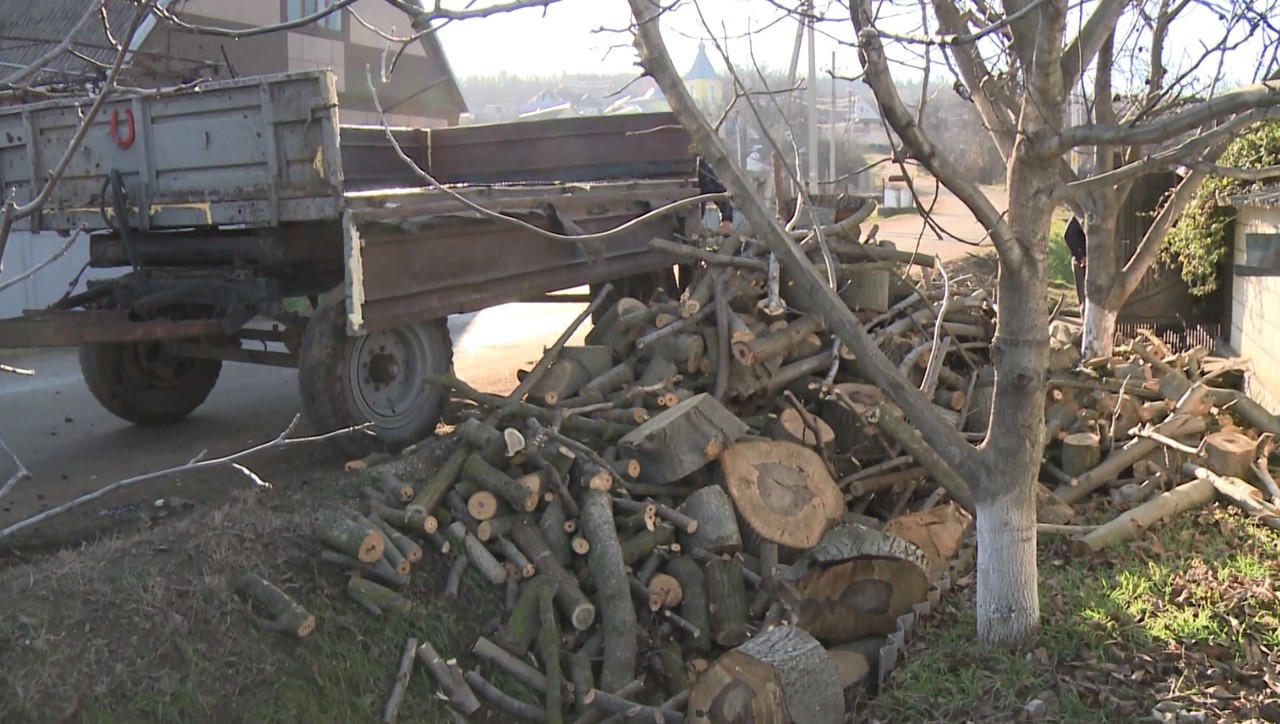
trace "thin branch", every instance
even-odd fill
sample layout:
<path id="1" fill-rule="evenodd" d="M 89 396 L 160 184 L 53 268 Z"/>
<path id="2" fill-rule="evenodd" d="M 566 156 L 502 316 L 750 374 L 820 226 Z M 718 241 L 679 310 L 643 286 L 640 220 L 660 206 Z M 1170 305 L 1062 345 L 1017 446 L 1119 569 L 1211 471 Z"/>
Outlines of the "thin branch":
<path id="1" fill-rule="evenodd" d="M 24 376 L 34 376 L 35 371 L 31 369 L 14 367 L 6 364 L 0 363 L 0 373 L 6 373 Z"/>
<path id="2" fill-rule="evenodd" d="M 164 21 L 180 32 L 201 35 L 208 35 L 238 39 L 300 28 L 323 19 L 332 14 L 341 11 L 358 0 L 334 0 L 329 4 L 324 6 L 316 12 L 293 20 L 269 25 L 238 29 L 192 24 L 181 19 L 167 9 L 153 4 L 149 11 L 159 19 Z"/>
<path id="3" fill-rule="evenodd" d="M 0 531 L 0 541 L 43 521 L 108 495 L 118 490 L 147 481 L 178 473 L 226 465 L 233 465 L 241 459 L 258 452 L 272 448 L 281 448 L 302 443 L 322 441 L 369 428 L 372 423 L 337 430 L 317 435 L 294 438 L 288 437 L 300 420 L 300 415 L 296 415 L 289 425 L 273 440 L 217 458 L 203 459 L 200 454 L 187 463 L 158 471 L 151 472 L 117 481 L 95 491 L 13 524 Z M 255 475 L 250 475 L 257 485 L 267 485 Z M 238 470 L 247 471 L 241 466 L 236 466 Z"/>
<path id="4" fill-rule="evenodd" d="M 921 44 L 930 46 L 953 47 L 973 44 L 982 39 L 1007 27 L 1037 10 L 1047 0 L 1033 0 L 1023 8 L 975 32 L 961 34 L 940 32 L 932 35 L 927 33 L 922 35 L 898 33 L 871 28 L 881 40 L 890 40 L 914 44 Z"/>
<path id="5" fill-rule="evenodd" d="M 0 489 L 0 499 L 4 498 L 18 482 L 31 477 L 30 473 L 25 467 L 21 461 L 2 438 L 0 438 L 0 447 L 14 462 L 16 470 Z"/>

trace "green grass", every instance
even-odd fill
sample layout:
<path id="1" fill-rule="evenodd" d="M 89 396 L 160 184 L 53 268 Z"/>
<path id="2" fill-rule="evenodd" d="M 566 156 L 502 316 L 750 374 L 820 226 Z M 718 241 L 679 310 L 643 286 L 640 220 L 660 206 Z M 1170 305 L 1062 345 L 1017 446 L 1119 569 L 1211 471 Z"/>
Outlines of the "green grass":
<path id="1" fill-rule="evenodd" d="M 1065 286 L 1074 291 L 1075 285 L 1074 275 L 1071 264 L 1071 256 L 1064 240 L 1064 234 L 1067 223 L 1066 218 L 1055 218 L 1051 225 L 1048 252 L 1047 274 L 1051 285 Z"/>
<path id="2" fill-rule="evenodd" d="M 1187 515 L 1159 526 L 1150 540 L 1125 545 L 1091 558 L 1073 555 L 1060 540 L 1042 541 L 1040 549 L 1042 631 L 1030 652 L 983 652 L 977 644 L 972 586 L 951 594 L 933 628 L 926 630 L 879 697 L 866 702 L 863 712 L 868 719 L 882 721 L 1005 721 L 1015 719 L 1030 699 L 1041 698 L 1050 703 L 1050 718 L 1059 721 L 1142 721 L 1161 701 L 1169 700 L 1186 710 L 1209 711 L 1208 719 L 1245 718 L 1276 698 L 1262 678 L 1280 664 L 1280 603 L 1270 582 L 1280 579 L 1280 534 L 1228 510 L 1219 509 Z M 1203 693 L 1215 686 L 1243 696 L 1238 700 L 1217 702 Z"/>

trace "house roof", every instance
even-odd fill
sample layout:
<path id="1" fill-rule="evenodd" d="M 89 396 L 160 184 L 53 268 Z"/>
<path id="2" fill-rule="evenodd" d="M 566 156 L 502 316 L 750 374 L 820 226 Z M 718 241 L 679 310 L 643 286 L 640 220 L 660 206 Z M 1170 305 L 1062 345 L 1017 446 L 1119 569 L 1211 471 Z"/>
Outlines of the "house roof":
<path id="1" fill-rule="evenodd" d="M 705 51 L 705 43 L 700 42 L 697 55 L 691 68 L 685 75 L 683 79 L 687 81 L 708 80 L 717 80 L 719 76 L 712 65 Z"/>
<path id="2" fill-rule="evenodd" d="M 1230 196 L 1229 201 L 1235 206 L 1247 206 L 1280 207 L 1280 184 L 1274 184 L 1249 192 Z"/>
<path id="3" fill-rule="evenodd" d="M 75 27 L 90 5 L 86 0 L 0 0 L 0 78 L 31 64 L 63 40 Z M 115 59 L 116 52 L 106 34 L 101 20 L 95 17 L 86 22 L 76 35 L 69 52 L 62 53 L 45 63 L 36 79 L 37 83 L 68 82 L 101 77 L 104 71 L 99 64 L 109 64 Z M 138 11 L 138 6 L 122 0 L 108 0 L 105 4 L 108 19 L 113 33 L 123 33 Z M 147 22 L 135 37 L 135 45 L 153 23 Z"/>

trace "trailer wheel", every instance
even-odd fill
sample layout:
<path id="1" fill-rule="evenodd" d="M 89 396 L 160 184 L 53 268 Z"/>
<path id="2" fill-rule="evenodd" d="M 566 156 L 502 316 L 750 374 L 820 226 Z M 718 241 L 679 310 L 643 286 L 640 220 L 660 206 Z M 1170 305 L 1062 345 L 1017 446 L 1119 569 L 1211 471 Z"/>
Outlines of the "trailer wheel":
<path id="1" fill-rule="evenodd" d="M 375 435 L 351 434 L 336 440 L 346 454 L 362 455 L 378 448 L 397 450 L 431 435 L 435 428 L 447 393 L 424 382 L 428 376 L 450 372 L 452 364 L 451 340 L 444 319 L 416 322 L 358 337 L 346 334 L 344 301 L 340 295 L 324 298 L 310 318 L 303 335 L 300 353 L 299 382 L 304 411 L 317 433 L 372 422 Z"/>
<path id="2" fill-rule="evenodd" d="M 179 357 L 173 354 L 173 342 L 149 341 L 132 343 L 82 345 L 79 358 L 83 377 L 90 391 L 103 407 L 113 414 L 136 425 L 149 426 L 173 423 L 187 416 L 204 402 L 216 384 L 222 365 L 220 360 Z"/>

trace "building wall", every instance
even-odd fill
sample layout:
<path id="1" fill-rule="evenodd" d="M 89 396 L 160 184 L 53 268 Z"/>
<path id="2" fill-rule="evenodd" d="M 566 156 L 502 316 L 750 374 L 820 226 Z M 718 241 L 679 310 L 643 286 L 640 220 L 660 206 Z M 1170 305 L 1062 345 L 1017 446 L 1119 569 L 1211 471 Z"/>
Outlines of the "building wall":
<path id="1" fill-rule="evenodd" d="M 1251 372 L 1247 375 L 1246 392 L 1273 413 L 1280 413 L 1280 346 L 1275 343 L 1280 337 L 1280 276 L 1246 276 L 1237 274 L 1233 276 L 1231 294 L 1231 327 L 1229 341 L 1234 352 L 1250 360 Z M 1266 208 L 1255 206 L 1241 206 L 1236 224 L 1233 264 L 1245 264 L 1245 235 L 1249 233 L 1280 233 L 1280 208 Z"/>
<path id="2" fill-rule="evenodd" d="M 88 261 L 89 238 L 82 235 L 63 256 L 23 282 L 0 292 L 0 318 L 19 316 L 26 310 L 45 308 L 64 294 L 69 283 Z M 25 272 L 53 255 L 67 240 L 53 233 L 16 232 L 11 233 L 4 254 L 4 272 L 0 274 L 0 283 Z M 87 269 L 76 290 L 85 291 L 84 281 L 88 279 L 118 276 L 129 271 L 125 269 Z"/>

